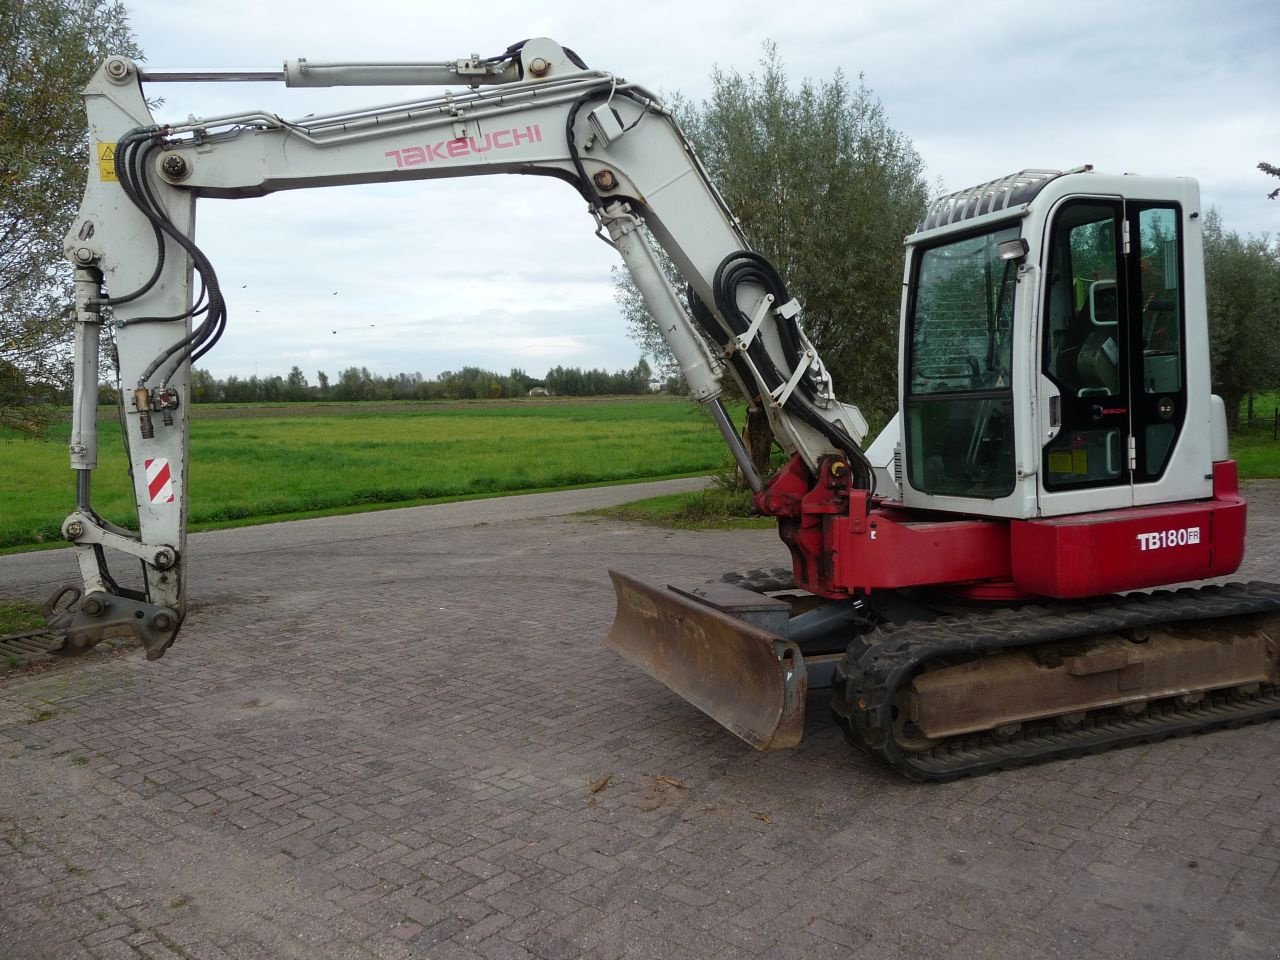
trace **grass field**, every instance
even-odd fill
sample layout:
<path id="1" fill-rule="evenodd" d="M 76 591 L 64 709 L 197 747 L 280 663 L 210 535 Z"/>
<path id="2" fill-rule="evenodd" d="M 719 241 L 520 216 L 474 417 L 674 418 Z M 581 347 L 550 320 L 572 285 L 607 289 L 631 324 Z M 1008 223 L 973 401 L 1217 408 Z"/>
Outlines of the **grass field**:
<path id="1" fill-rule="evenodd" d="M 687 400 L 648 398 L 637 400 L 378 405 L 369 410 L 354 404 L 324 413 L 305 403 L 306 416 L 282 407 L 197 408 L 191 426 L 190 515 L 192 529 L 365 508 L 700 473 L 716 470 L 725 462 L 723 443 L 712 422 Z M 46 442 L 0 439 L 0 548 L 17 548 L 60 540 L 59 525 L 74 504 L 74 485 L 66 454 L 67 427 Z M 94 475 L 94 505 L 108 520 L 135 527 L 124 457 L 116 422 L 102 421 L 99 468 Z"/>
<path id="2" fill-rule="evenodd" d="M 461 402 L 457 403 L 217 405 L 196 407 L 191 429 L 191 529 L 199 529 L 428 502 L 710 472 L 727 463 L 722 441 L 711 422 L 688 400 L 644 399 Z M 58 528 L 74 502 L 74 485 L 66 454 L 67 427 L 60 428 L 47 443 L 0 437 L 0 552 L 62 542 Z M 108 520 L 135 527 L 124 457 L 115 420 L 102 421 L 100 465 L 94 476 L 94 504 Z M 713 526 L 735 513 L 711 492 L 615 510 L 609 515 L 677 525 Z M 1273 439 L 1269 418 L 1232 436 L 1231 449 L 1245 478 L 1280 477 L 1280 442 Z M 1255 417 L 1270 417 L 1278 398 L 1272 393 L 1255 401 Z"/>

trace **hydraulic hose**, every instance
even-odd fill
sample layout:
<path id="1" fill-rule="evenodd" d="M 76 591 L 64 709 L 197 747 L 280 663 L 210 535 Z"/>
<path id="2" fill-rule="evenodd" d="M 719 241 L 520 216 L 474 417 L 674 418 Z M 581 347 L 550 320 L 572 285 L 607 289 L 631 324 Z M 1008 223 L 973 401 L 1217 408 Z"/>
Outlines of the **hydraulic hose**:
<path id="1" fill-rule="evenodd" d="M 126 295 L 108 300 L 108 305 L 117 305 L 135 300 L 153 288 L 165 267 L 167 235 L 192 257 L 193 265 L 201 281 L 201 291 L 196 303 L 186 311 L 172 316 L 135 318 L 131 323 L 181 320 L 205 314 L 205 318 L 196 329 L 157 355 L 139 377 L 138 386 L 146 386 L 157 373 L 168 366 L 175 370 L 182 362 L 197 360 L 216 344 L 225 329 L 226 309 L 218 279 L 209 259 L 190 238 L 175 226 L 157 195 L 147 174 L 150 160 L 164 145 L 163 137 L 166 128 L 151 126 L 136 128 L 126 133 L 117 144 L 115 170 L 124 192 L 151 224 L 157 238 L 156 263 L 151 276 L 142 286 Z M 201 306 L 207 296 L 207 305 Z M 167 380 L 168 372 L 161 379 Z"/>
<path id="2" fill-rule="evenodd" d="M 785 283 L 776 269 L 765 257 L 753 251 L 743 250 L 729 255 L 722 260 L 713 277 L 713 289 L 718 313 L 726 320 L 733 336 L 740 336 L 749 330 L 750 320 L 738 305 L 737 290 L 742 283 L 750 283 L 763 288 L 780 307 L 791 299 Z M 784 409 L 822 435 L 854 464 L 855 477 L 860 486 L 869 490 L 874 488 L 874 471 L 862 450 L 848 433 L 821 415 L 814 405 L 816 391 L 807 378 L 801 377 L 797 388 L 784 403 Z M 800 330 L 795 317 L 785 317 L 775 313 L 775 326 L 785 359 L 793 371 L 808 362 L 804 355 Z M 756 338 L 746 349 L 746 354 L 764 381 L 765 388 L 771 392 L 784 385 L 788 379 L 777 367 L 764 344 Z M 714 318 L 699 317 L 695 307 L 695 315 L 722 347 L 728 346 L 729 334 L 716 338 Z M 742 366 L 735 362 L 734 367 L 745 382 L 755 381 Z"/>

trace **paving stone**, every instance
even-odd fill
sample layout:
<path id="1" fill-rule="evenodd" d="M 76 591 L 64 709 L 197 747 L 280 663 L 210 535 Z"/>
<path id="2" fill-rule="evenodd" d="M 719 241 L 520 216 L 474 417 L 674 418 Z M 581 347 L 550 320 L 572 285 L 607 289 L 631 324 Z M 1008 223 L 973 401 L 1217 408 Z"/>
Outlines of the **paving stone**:
<path id="1" fill-rule="evenodd" d="M 933 787 L 909 784 L 848 749 L 826 716 L 829 694 L 812 694 L 806 740 L 794 751 L 758 755 L 602 645 L 614 609 L 607 565 L 656 581 L 710 578 L 727 569 L 783 565 L 786 554 L 771 531 L 677 532 L 571 515 L 586 506 L 647 496 L 671 483 L 446 505 L 197 535 L 190 540 L 192 615 L 177 646 L 157 664 L 132 655 L 70 665 L 0 686 L 0 954 L 22 959 L 184 957 L 194 960 L 640 958 L 1134 958 L 1273 960 L 1280 937 L 1280 723 L 1246 728 Z M 1280 482 L 1249 485 L 1251 542 L 1243 578 L 1273 578 L 1280 560 Z M 75 571 L 66 551 L 0 557 L 0 580 L 9 592 L 39 600 Z"/>

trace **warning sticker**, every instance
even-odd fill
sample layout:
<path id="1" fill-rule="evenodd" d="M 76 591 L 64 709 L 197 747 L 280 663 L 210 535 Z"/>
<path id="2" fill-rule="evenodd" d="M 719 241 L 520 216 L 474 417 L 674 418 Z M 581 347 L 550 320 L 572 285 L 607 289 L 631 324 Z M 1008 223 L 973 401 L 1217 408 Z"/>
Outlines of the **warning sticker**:
<path id="1" fill-rule="evenodd" d="M 1072 459 L 1069 451 L 1051 451 L 1049 454 L 1049 471 L 1053 473 L 1072 473 Z"/>
<path id="2" fill-rule="evenodd" d="M 151 503 L 170 503 L 175 501 L 174 492 L 170 467 L 167 458 L 155 458 L 145 460 L 145 469 L 149 495 Z"/>
<path id="3" fill-rule="evenodd" d="M 100 180 L 114 182 L 118 179 L 115 173 L 114 162 L 116 146 L 115 142 L 97 142 L 96 150 Z"/>

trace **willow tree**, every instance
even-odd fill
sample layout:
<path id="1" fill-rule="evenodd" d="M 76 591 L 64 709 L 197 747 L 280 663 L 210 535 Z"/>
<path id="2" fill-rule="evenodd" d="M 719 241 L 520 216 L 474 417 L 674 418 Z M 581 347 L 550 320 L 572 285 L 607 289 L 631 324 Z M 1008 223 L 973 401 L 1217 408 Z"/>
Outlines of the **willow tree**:
<path id="1" fill-rule="evenodd" d="M 109 52 L 139 58 L 123 5 L 115 0 L 11 0 L 0 15 L 0 425 L 33 432 L 43 420 L 41 403 L 65 376 L 67 364 L 71 266 L 62 255 L 62 240 L 78 207 L 84 187 L 87 152 L 87 127 L 80 91 Z"/>
<path id="2" fill-rule="evenodd" d="M 1241 237 L 1237 232 L 1226 230 L 1216 209 L 1210 209 L 1204 221 L 1204 245 L 1212 378 L 1214 391 L 1223 398 L 1231 430 L 1238 428 L 1241 402 L 1255 393 L 1280 389 L 1280 354 L 1275 347 L 1280 340 L 1280 245 L 1265 236 Z"/>
<path id="3" fill-rule="evenodd" d="M 767 43 L 758 72 L 713 71 L 711 96 L 697 103 L 676 95 L 672 107 L 710 175 L 741 222 L 752 247 L 773 261 L 804 308 L 802 324 L 832 373 L 838 395 L 857 403 L 873 423 L 885 421 L 896 405 L 897 323 L 901 290 L 903 241 L 921 219 L 928 196 L 923 163 L 909 138 L 891 125 L 881 102 L 860 78 L 855 86 L 839 70 L 829 79 L 790 83 L 776 46 Z M 616 296 L 635 340 L 667 367 L 670 363 L 657 329 L 624 271 L 615 271 Z"/>

